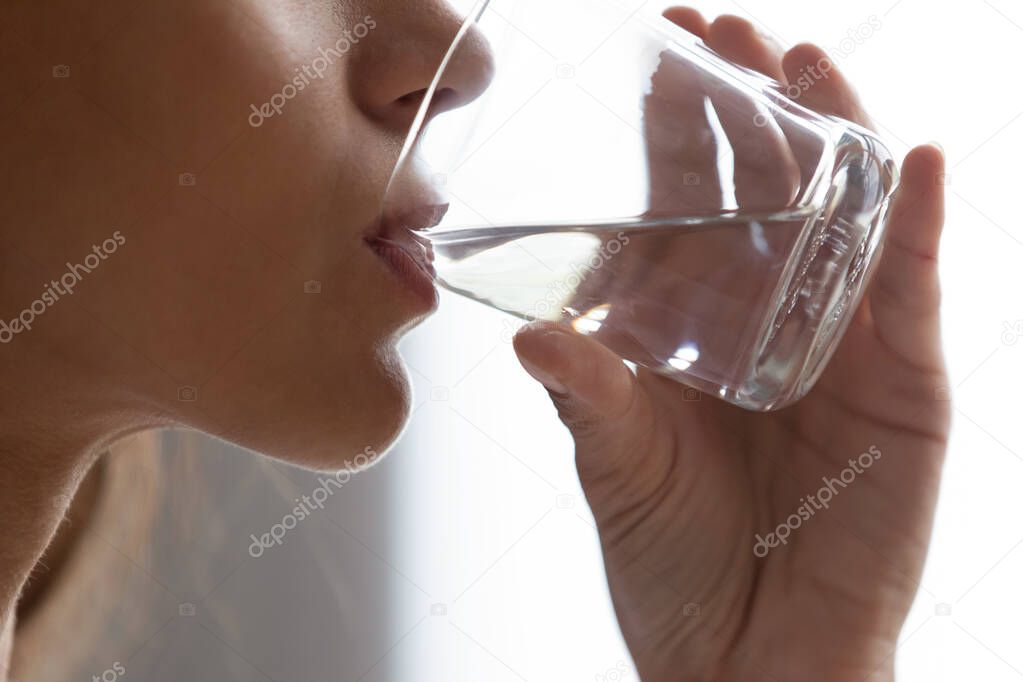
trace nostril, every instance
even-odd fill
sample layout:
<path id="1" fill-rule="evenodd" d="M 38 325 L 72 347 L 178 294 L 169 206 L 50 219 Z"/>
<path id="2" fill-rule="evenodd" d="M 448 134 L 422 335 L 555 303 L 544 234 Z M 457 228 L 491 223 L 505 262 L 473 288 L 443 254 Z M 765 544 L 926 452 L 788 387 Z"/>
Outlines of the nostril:
<path id="1" fill-rule="evenodd" d="M 348 62 L 353 100 L 367 117 L 396 131 L 407 129 L 420 109 L 434 80 L 439 78 L 438 88 L 431 98 L 427 118 L 461 107 L 476 99 L 486 89 L 493 71 L 493 60 L 485 40 L 477 31 L 459 32 L 463 20 L 452 10 L 432 11 L 421 13 L 395 13 L 394 21 L 395 40 L 367 42 L 354 52 Z M 457 47 L 453 48 L 451 41 L 455 34 L 461 37 Z M 444 63 L 444 72 L 438 76 L 437 68 Z"/>
<path id="2" fill-rule="evenodd" d="M 440 88 L 435 92 L 430 105 L 430 115 L 432 116 L 457 107 L 460 100 L 458 93 L 452 88 Z M 405 94 L 396 100 L 396 105 L 404 111 L 418 111 L 427 95 L 428 88 Z"/>
<path id="3" fill-rule="evenodd" d="M 421 104 L 427 92 L 425 88 L 417 91 L 408 93 L 397 99 L 397 104 L 404 108 L 418 108 Z"/>
<path id="4" fill-rule="evenodd" d="M 449 87 L 438 89 L 431 104 L 431 114 L 434 115 L 457 108 L 461 103 L 462 98 L 456 90 Z"/>
<path id="5" fill-rule="evenodd" d="M 392 107 L 393 120 L 400 122 L 402 126 L 410 126 L 415 116 L 419 112 L 428 92 L 428 89 L 422 89 L 403 95 L 395 100 Z M 446 87 L 437 90 L 431 99 L 429 109 L 426 116 L 428 122 L 438 115 L 461 106 L 462 98 L 459 92 L 452 88 Z"/>

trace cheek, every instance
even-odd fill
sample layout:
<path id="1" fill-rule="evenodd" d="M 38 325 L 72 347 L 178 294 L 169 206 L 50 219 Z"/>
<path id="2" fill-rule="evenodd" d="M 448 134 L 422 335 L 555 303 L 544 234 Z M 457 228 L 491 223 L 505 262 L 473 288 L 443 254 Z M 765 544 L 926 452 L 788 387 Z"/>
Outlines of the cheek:
<path id="1" fill-rule="evenodd" d="M 257 130 L 248 131 L 202 172 L 203 196 L 306 279 L 323 279 L 336 269 L 344 267 L 353 250 L 360 247 L 363 234 L 378 217 L 384 189 L 394 164 L 389 143 L 360 118 L 347 100 L 324 102 L 311 90 L 293 102 L 286 115 L 270 121 Z"/>

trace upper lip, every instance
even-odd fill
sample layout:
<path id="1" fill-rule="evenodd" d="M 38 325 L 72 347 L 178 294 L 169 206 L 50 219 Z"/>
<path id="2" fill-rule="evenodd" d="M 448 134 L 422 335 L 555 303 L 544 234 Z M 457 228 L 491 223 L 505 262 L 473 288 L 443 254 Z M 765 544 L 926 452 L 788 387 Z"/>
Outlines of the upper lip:
<path id="1" fill-rule="evenodd" d="M 429 242 L 415 231 L 428 229 L 439 224 L 447 212 L 449 205 L 445 203 L 439 203 L 408 208 L 384 214 L 374 226 L 365 236 L 365 241 L 370 245 L 388 243 L 404 251 L 425 271 L 432 277 L 436 274 L 433 267 L 433 253 Z"/>

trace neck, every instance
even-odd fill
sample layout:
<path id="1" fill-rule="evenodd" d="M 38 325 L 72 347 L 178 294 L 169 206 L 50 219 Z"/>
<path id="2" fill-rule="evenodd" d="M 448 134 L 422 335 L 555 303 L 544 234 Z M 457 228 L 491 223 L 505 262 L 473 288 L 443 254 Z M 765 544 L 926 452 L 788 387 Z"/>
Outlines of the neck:
<path id="1" fill-rule="evenodd" d="M 95 458 L 95 450 L 82 441 L 73 447 L 67 439 L 50 437 L 44 440 L 33 438 L 7 423 L 0 437 L 0 522 L 4 529 L 4 541 L 0 547 L 0 630 L 3 634 L 0 640 L 0 670 L 5 670 L 9 664 L 17 602 L 34 567 L 53 537 L 81 480 Z M 0 680 L 7 679 L 0 673 Z"/>
<path id="2" fill-rule="evenodd" d="M 0 682 L 4 681 L 9 662 L 17 603 L 34 568 L 53 538 L 83 478 L 100 455 L 116 441 L 135 432 L 162 425 L 158 420 L 140 418 L 138 410 L 130 410 L 125 392 L 109 389 L 117 383 L 100 381 L 96 373 L 72 372 L 72 365 L 60 362 L 70 357 L 54 347 L 33 348 L 19 338 L 19 343 L 0 347 L 0 495 L 0 522 L 4 540 L 0 545 Z M 40 356 L 51 360 L 47 363 L 31 362 Z"/>

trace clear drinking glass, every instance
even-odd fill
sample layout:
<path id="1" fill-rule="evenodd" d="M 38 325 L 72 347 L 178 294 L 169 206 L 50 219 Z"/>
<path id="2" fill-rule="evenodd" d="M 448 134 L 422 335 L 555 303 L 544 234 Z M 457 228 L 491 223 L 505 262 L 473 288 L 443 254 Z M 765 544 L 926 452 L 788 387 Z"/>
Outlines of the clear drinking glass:
<path id="1" fill-rule="evenodd" d="M 792 403 L 809 391 L 831 356 L 858 303 L 880 249 L 887 205 L 898 178 L 892 156 L 872 133 L 852 123 L 810 111 L 799 100 L 830 71 L 825 61 L 788 86 L 724 61 L 698 39 L 664 19 L 635 10 L 644 3 L 613 0 L 484 0 L 473 10 L 429 89 L 384 199 L 383 218 L 413 231 L 425 249 L 418 257 L 446 288 L 522 318 L 564 321 L 637 364 L 750 410 L 770 410 Z M 490 89 L 473 102 L 442 115 L 445 69 L 453 68 L 469 33 L 486 36 L 495 57 Z"/>

